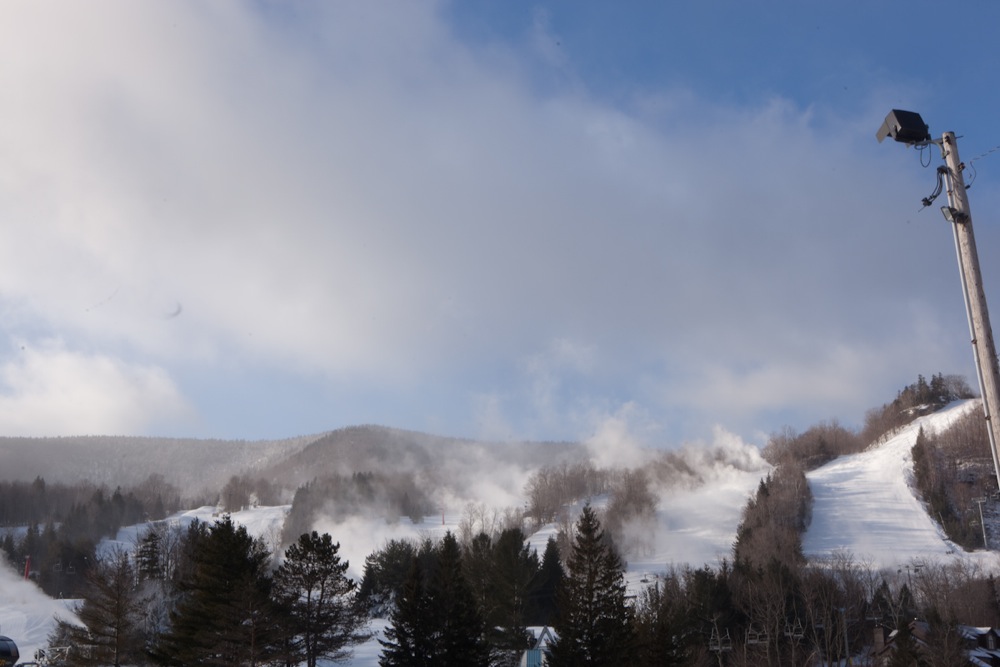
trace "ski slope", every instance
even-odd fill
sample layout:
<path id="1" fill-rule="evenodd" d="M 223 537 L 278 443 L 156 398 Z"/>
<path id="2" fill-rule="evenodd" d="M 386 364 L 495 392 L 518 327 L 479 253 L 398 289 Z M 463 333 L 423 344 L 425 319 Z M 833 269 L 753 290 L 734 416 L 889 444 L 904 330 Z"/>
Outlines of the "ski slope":
<path id="1" fill-rule="evenodd" d="M 878 568 L 899 568 L 916 559 L 938 561 L 956 558 L 978 561 L 987 568 L 996 569 L 998 561 L 994 552 L 965 552 L 946 537 L 938 524 L 931 519 L 912 488 L 912 448 L 920 429 L 930 432 L 940 431 L 971 410 L 979 410 L 979 400 L 956 402 L 938 412 L 917 419 L 888 440 L 857 454 L 841 457 L 807 474 L 814 501 L 811 523 L 803 538 L 803 551 L 809 558 L 825 558 L 836 552 L 848 552 Z"/>
<path id="2" fill-rule="evenodd" d="M 953 404 L 940 412 L 920 418 L 883 443 L 858 454 L 842 457 L 806 474 L 814 499 L 811 524 L 802 539 L 806 556 L 818 560 L 845 551 L 877 568 L 897 568 L 919 560 L 968 559 L 995 571 L 1000 565 L 996 552 L 965 552 L 948 540 L 913 493 L 911 448 L 921 427 L 931 432 L 943 429 L 970 410 L 979 409 L 978 400 Z M 770 468 L 755 449 L 753 456 L 745 456 L 740 466 L 719 462 L 702 469 L 701 483 L 662 490 L 654 524 L 643 527 L 643 547 L 628 557 L 627 583 L 633 591 L 645 586 L 672 566 L 713 566 L 730 555 L 742 509 Z M 44 647 L 57 617 L 74 620 L 71 601 L 49 599 L 33 584 L 22 580 L 10 566 L 0 563 L 0 633 L 16 639 L 24 661 L 30 660 L 35 650 Z M 449 530 L 458 534 L 463 516 L 462 508 L 455 506 L 415 524 L 404 518 L 390 525 L 383 520 L 354 518 L 342 523 L 317 523 L 316 530 L 328 532 L 342 545 L 341 556 L 350 562 L 349 576 L 360 579 L 365 557 L 390 539 L 437 539 Z M 230 514 L 234 520 L 276 549 L 288 506 L 253 508 Z M 354 650 L 353 667 L 377 667 L 381 647 L 377 640 L 387 626 L 384 620 L 374 620 L 370 628 L 374 638 Z M 166 520 L 168 524 L 184 526 L 196 519 L 210 523 L 218 517 L 218 508 L 207 506 L 174 515 Z M 122 528 L 115 540 L 106 540 L 101 549 L 133 548 L 145 526 Z M 529 537 L 529 543 L 541 556 L 548 538 L 560 529 L 556 524 L 548 524 Z M 592 503 L 599 508 L 606 499 L 594 498 Z"/>
<path id="3" fill-rule="evenodd" d="M 34 655 L 35 651 L 48 646 L 48 636 L 55 627 L 57 618 L 78 623 L 73 608 L 74 601 L 53 599 L 44 594 L 34 583 L 24 579 L 8 565 L 0 560 L 0 634 L 12 638 L 18 646 L 22 662 L 30 661 Z"/>

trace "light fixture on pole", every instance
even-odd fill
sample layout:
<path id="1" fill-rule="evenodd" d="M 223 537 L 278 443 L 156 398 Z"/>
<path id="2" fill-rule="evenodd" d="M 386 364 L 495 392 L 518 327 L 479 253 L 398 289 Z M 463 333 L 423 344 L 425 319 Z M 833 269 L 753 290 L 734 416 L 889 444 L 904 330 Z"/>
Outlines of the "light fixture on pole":
<path id="1" fill-rule="evenodd" d="M 888 136 L 896 141 L 910 145 L 925 144 L 930 142 L 929 128 L 918 113 L 893 109 L 886 117 L 882 125 L 876 133 L 876 138 L 880 144 Z"/>
<path id="2" fill-rule="evenodd" d="M 938 168 L 940 188 L 942 178 L 947 191 L 949 205 L 941 208 L 944 218 L 952 224 L 961 281 L 980 389 L 983 399 L 983 408 L 998 485 L 1000 488 L 1000 452 L 997 444 L 1000 438 L 1000 370 L 993 338 L 973 230 L 971 213 L 962 173 L 965 166 L 959 159 L 956 135 L 952 132 L 945 132 L 939 140 L 931 140 L 928 127 L 918 113 L 893 109 L 875 135 L 880 143 L 887 137 L 910 146 L 926 146 L 932 143 L 939 146 L 946 165 Z M 923 201 L 925 205 L 929 205 L 938 192 Z"/>

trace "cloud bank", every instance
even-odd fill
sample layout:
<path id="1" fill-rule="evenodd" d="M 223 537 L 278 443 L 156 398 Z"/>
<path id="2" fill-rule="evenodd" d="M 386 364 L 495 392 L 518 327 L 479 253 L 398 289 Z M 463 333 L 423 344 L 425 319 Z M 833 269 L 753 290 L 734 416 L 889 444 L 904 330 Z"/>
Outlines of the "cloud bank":
<path id="1" fill-rule="evenodd" d="M 30 345 L 32 359 L 21 359 L 16 341 L 1 356 L 0 432 L 185 432 L 243 437 L 283 436 L 365 421 L 471 436 L 584 438 L 632 404 L 647 413 L 665 441 L 705 435 L 719 420 L 743 430 L 777 428 L 777 421 L 859 416 L 919 372 L 966 372 L 965 348 L 951 343 L 964 327 L 954 277 L 944 231 L 919 224 L 903 194 L 916 188 L 870 148 L 871 113 L 843 119 L 777 96 L 741 109 L 674 88 L 643 91 L 624 105 L 591 94 L 573 63 L 552 49 L 543 15 L 526 25 L 528 50 L 470 44 L 454 35 L 438 2 L 370 5 L 12 2 L 0 9 L 0 100 L 6 110 L 0 136 L 0 299 L 5 334 Z M 257 401 L 274 402 L 263 385 L 277 373 L 288 402 L 307 406 L 294 422 L 250 402 L 241 408 L 238 382 L 257 384 Z M 82 400 L 82 377 L 95 381 Z"/>

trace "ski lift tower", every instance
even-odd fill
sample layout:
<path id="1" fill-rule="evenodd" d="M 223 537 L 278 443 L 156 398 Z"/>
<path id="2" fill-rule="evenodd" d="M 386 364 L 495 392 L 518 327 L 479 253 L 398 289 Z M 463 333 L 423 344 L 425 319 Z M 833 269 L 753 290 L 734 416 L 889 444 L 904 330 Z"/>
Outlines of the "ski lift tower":
<path id="1" fill-rule="evenodd" d="M 937 167 L 938 187 L 931 196 L 922 201 L 926 207 L 946 188 L 949 204 L 940 208 L 945 218 L 952 225 L 963 292 L 980 390 L 983 398 L 983 408 L 997 480 L 1000 488 L 1000 454 L 997 443 L 1000 437 L 1000 370 L 989 317 L 973 230 L 970 208 L 962 172 L 966 166 L 959 159 L 956 135 L 952 132 L 945 132 L 939 140 L 931 140 L 929 129 L 918 113 L 892 109 L 875 135 L 880 143 L 887 137 L 910 146 L 923 147 L 933 144 L 939 146 L 945 165 Z"/>

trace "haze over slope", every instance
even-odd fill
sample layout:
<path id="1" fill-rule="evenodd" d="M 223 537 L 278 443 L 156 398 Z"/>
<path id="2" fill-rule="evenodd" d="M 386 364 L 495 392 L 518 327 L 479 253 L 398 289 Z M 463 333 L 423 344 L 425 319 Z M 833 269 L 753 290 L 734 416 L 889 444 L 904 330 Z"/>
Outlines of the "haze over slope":
<path id="1" fill-rule="evenodd" d="M 807 475 L 815 499 L 812 520 L 803 540 L 807 556 L 821 559 L 843 550 L 878 567 L 895 569 L 914 560 L 939 561 L 962 558 L 995 570 L 998 561 L 995 552 L 966 553 L 947 540 L 910 488 L 912 465 L 909 452 L 919 429 L 940 430 L 980 404 L 975 400 L 955 403 L 937 413 L 920 418 L 892 437 L 858 454 L 841 457 Z M 657 489 L 658 503 L 653 524 L 643 526 L 645 541 L 628 561 L 627 579 L 633 591 L 642 588 L 672 565 L 713 566 L 729 555 L 743 505 L 770 469 L 755 447 L 735 440 L 681 453 L 694 473 L 685 482 Z M 360 577 L 365 556 L 389 538 L 439 536 L 448 530 L 459 533 L 463 519 L 462 501 L 476 499 L 472 496 L 457 498 L 439 514 L 415 523 L 404 517 L 393 525 L 379 518 L 354 517 L 341 523 L 320 518 L 316 528 L 330 532 L 342 544 L 343 554 L 351 562 L 351 576 Z M 64 602 L 47 599 L 34 586 L 20 580 L 8 565 L 0 565 L 0 624 L 5 634 L 15 635 L 24 651 L 42 646 L 55 612 L 66 615 Z M 379 429 L 366 428 L 341 434 L 318 447 L 322 455 L 299 449 L 290 458 L 299 464 L 353 456 L 355 462 L 373 463 L 372 457 L 383 459 L 387 470 L 414 463 L 428 453 L 416 444 L 432 448 L 439 441 L 432 437 L 390 433 L 395 438 L 410 439 L 397 457 L 394 448 L 371 442 L 367 452 L 360 441 L 381 434 Z M 232 517 L 275 548 L 279 527 L 288 507 L 262 507 L 234 513 Z M 350 664 L 360 667 L 376 666 L 380 648 L 374 640 L 359 648 Z M 182 525 L 196 517 L 210 522 L 217 508 L 207 507 L 177 514 L 168 521 Z M 539 551 L 560 526 L 553 522 L 529 537 L 529 543 Z M 142 527 L 131 527 L 120 531 L 117 544 L 129 546 Z M 454 441 L 440 450 L 454 453 L 469 443 Z M 550 454 L 582 451 L 567 445 L 554 448 Z M 379 621 L 372 627 L 383 631 L 385 622 Z M 596 497 L 593 502 L 600 506 L 605 499 Z M 471 445 L 469 452 L 481 451 Z"/>
<path id="2" fill-rule="evenodd" d="M 15 437 L 0 438 L 0 466 L 3 481 L 30 481 L 40 476 L 48 482 L 74 483 L 83 481 L 106 485 L 111 488 L 136 484 L 152 474 L 163 475 L 167 480 L 188 492 L 194 492 L 206 487 L 221 487 L 231 475 L 253 471 L 262 471 L 322 436 L 316 435 L 269 441 L 241 441 L 157 438 L 125 436 L 88 436 L 31 438 Z"/>

